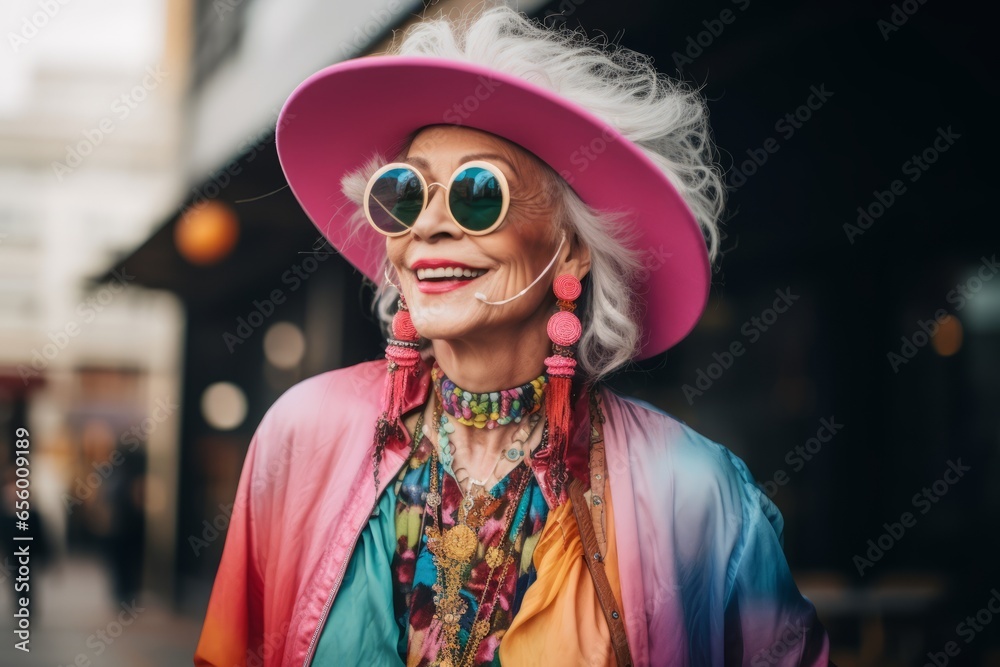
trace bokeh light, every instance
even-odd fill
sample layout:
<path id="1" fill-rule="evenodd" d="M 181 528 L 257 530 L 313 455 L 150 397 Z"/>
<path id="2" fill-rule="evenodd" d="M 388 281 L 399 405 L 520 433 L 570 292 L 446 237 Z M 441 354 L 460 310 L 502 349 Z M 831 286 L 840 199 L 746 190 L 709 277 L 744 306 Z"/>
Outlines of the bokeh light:
<path id="1" fill-rule="evenodd" d="M 299 327 L 289 322 L 278 322 L 270 327 L 267 331 L 264 338 L 264 348 L 265 356 L 269 363 L 277 368 L 285 370 L 295 368 L 301 361 L 305 353 L 306 345 L 305 336 Z"/>
<path id="2" fill-rule="evenodd" d="M 951 315 L 947 315 L 939 321 L 939 328 L 932 338 L 932 343 L 935 350 L 939 355 L 947 357 L 953 355 L 958 352 L 962 345 L 964 331 L 961 322 L 955 317 Z"/>
<path id="3" fill-rule="evenodd" d="M 175 243 L 181 255 L 190 262 L 197 265 L 209 265 L 217 263 L 228 255 L 233 249 L 239 237 L 239 227 L 237 216 L 229 206 L 221 202 L 213 200 L 191 208 L 184 213 L 178 221 L 174 230 Z"/>
<path id="4" fill-rule="evenodd" d="M 206 388 L 202 395 L 201 404 L 202 415 L 207 423 L 218 430 L 231 430 L 243 423 L 247 413 L 247 402 L 245 394 L 242 389 L 229 382 L 217 382 Z"/>

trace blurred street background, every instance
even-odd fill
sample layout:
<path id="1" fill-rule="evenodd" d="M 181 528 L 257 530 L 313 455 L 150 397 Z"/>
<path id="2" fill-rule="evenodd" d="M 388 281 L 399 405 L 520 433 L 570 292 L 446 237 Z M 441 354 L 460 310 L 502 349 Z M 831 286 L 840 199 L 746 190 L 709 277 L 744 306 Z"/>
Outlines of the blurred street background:
<path id="1" fill-rule="evenodd" d="M 280 105 L 300 81 L 328 64 L 384 50 L 393 33 L 418 20 L 481 6 L 456 0 L 7 0 L 0 18 L 0 572 L 0 665 L 174 666 L 191 664 L 247 445 L 264 412 L 287 388 L 305 377 L 380 356 L 384 347 L 359 274 L 327 248 L 286 187 L 273 145 Z M 785 517 L 785 551 L 801 588 L 820 610 L 839 665 L 1000 665 L 1000 558 L 1000 385 L 1000 248 L 990 156 L 996 153 L 995 22 L 976 7 L 931 1 L 813 3 L 802 1 L 531 0 L 516 6 L 554 26 L 564 24 L 650 55 L 662 73 L 694 83 L 707 95 L 730 196 L 722 258 L 707 311 L 698 327 L 675 349 L 612 378 L 614 387 L 657 405 L 742 457 Z M 31 654 L 15 650 L 16 534 L 31 540 Z M 31 530 L 17 532 L 17 439 L 30 441 Z"/>

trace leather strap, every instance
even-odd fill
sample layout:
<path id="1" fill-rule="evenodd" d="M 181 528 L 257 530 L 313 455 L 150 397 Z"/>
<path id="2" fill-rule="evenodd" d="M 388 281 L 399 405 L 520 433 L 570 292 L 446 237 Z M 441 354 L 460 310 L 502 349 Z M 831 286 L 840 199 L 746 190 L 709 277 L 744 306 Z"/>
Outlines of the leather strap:
<path id="1" fill-rule="evenodd" d="M 605 492 L 607 473 L 603 432 L 604 416 L 600 409 L 597 391 L 593 389 L 590 396 L 590 421 L 591 429 L 589 462 L 590 484 L 590 508 L 592 516 L 593 524 L 602 556 L 607 555 L 607 533 L 605 507 Z"/>
<path id="2" fill-rule="evenodd" d="M 634 667 L 623 619 L 605 570 L 604 555 L 606 551 L 599 542 L 594 527 L 594 517 L 585 496 L 582 481 L 573 477 L 568 486 L 569 495 L 585 552 L 584 557 L 595 584 L 595 589 L 609 628 L 612 646 L 616 659 L 617 667 Z M 603 518 L 603 490 L 606 479 L 606 467 L 603 458 L 603 416 L 597 404 L 596 392 L 592 396 L 591 411 L 596 409 L 597 415 L 592 415 L 591 424 L 595 432 L 592 438 L 591 456 L 594 452 L 594 445 L 599 443 L 598 453 L 599 461 L 591 460 L 592 482 L 596 474 L 597 486 L 602 492 L 592 496 L 601 506 L 600 516 Z M 605 530 L 602 521 L 601 530 Z"/>
<path id="3" fill-rule="evenodd" d="M 604 560 L 599 549 L 590 514 L 587 510 L 582 484 L 578 479 L 574 478 L 569 485 L 569 494 L 585 551 L 584 557 L 594 581 L 596 592 L 606 618 L 618 667 L 632 667 L 633 663 L 631 656 L 624 624 L 605 570 Z"/>

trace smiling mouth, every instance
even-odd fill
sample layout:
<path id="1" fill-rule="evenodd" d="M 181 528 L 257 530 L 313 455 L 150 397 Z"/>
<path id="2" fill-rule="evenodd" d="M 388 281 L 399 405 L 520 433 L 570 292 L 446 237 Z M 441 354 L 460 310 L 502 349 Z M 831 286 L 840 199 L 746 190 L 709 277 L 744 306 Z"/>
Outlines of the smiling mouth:
<path id="1" fill-rule="evenodd" d="M 436 282 L 441 282 L 451 280 L 471 280 L 479 277 L 487 273 L 487 270 L 481 269 L 473 269 L 458 267 L 440 267 L 438 268 L 425 268 L 417 269 L 415 273 L 419 281 Z"/>

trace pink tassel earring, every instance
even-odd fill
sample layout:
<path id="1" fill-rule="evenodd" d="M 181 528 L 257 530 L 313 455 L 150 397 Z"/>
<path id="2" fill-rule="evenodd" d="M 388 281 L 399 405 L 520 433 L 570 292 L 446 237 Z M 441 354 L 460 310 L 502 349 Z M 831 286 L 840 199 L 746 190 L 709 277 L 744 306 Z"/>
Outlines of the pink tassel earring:
<path id="1" fill-rule="evenodd" d="M 377 494 L 379 489 L 379 467 L 386 446 L 391 439 L 403 440 L 404 434 L 399 424 L 403 403 L 409 381 L 415 374 L 416 365 L 420 358 L 419 347 L 419 336 L 412 322 L 404 297 L 400 293 L 398 309 L 393 318 L 392 325 L 392 335 L 388 340 L 386 351 L 387 373 L 383 394 L 383 411 L 377 421 L 375 433 L 375 448 L 373 452 L 374 480 Z"/>
<path id="2" fill-rule="evenodd" d="M 545 359 L 549 379 L 545 394 L 549 433 L 549 445 L 552 449 L 554 490 L 558 496 L 562 496 L 562 486 L 568 481 L 565 460 L 565 454 L 569 442 L 571 390 L 576 364 L 573 348 L 581 336 L 582 328 L 579 318 L 573 312 L 576 307 L 575 300 L 580 296 L 582 289 L 580 281 L 572 274 L 563 274 L 554 279 L 553 290 L 558 300 L 559 312 L 552 315 L 547 324 L 547 333 L 553 344 L 552 350 L 553 354 Z"/>

